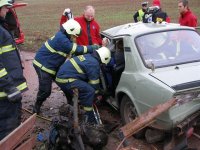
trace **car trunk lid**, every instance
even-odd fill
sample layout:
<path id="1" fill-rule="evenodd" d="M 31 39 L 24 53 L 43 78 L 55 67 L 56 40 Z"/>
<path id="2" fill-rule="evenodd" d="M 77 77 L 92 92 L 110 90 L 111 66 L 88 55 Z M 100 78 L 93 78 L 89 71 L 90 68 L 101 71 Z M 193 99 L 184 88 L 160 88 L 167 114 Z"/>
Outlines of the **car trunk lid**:
<path id="1" fill-rule="evenodd" d="M 189 89 L 194 88 L 200 88 L 200 65 L 196 65 L 192 66 L 188 66 L 186 67 L 178 66 L 174 67 L 173 69 L 160 71 L 156 71 L 150 74 L 150 75 L 176 90 L 176 91 Z"/>

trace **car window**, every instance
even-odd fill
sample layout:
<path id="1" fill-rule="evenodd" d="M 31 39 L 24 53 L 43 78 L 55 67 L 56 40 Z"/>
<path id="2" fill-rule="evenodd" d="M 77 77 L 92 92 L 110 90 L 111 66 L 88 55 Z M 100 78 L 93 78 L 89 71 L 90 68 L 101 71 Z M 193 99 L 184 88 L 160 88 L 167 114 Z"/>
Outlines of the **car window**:
<path id="1" fill-rule="evenodd" d="M 155 33 L 144 35 L 136 38 L 135 41 L 138 48 L 140 54 L 146 66 L 148 66 L 149 63 L 153 63 L 155 67 L 161 67 L 180 64 L 193 62 L 195 61 L 199 61 L 200 59 L 200 35 L 196 32 L 192 30 L 178 30 L 174 31 L 171 31 Z"/>

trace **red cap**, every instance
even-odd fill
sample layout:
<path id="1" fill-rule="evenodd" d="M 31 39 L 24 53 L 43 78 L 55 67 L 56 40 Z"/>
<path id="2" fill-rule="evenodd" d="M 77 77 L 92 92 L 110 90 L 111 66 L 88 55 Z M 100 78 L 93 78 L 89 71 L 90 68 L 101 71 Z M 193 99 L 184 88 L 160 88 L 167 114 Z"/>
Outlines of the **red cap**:
<path id="1" fill-rule="evenodd" d="M 160 0 L 153 0 L 153 6 L 159 6 L 160 8 L 161 2 L 160 4 Z"/>

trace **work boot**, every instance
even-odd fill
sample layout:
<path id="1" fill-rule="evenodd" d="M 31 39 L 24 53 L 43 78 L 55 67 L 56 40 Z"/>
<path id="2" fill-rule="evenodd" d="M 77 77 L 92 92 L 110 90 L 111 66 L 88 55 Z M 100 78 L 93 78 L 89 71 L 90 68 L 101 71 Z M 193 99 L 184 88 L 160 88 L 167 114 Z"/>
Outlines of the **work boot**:
<path id="1" fill-rule="evenodd" d="M 40 109 L 42 105 L 43 102 L 41 101 L 36 101 L 35 105 L 33 107 L 33 113 L 35 113 L 39 114 L 40 113 Z"/>

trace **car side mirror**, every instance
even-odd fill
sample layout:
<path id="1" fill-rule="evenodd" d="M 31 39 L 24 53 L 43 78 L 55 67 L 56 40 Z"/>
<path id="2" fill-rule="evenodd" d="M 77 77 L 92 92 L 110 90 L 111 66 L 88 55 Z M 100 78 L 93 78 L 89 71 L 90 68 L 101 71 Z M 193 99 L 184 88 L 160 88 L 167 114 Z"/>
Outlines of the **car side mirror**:
<path id="1" fill-rule="evenodd" d="M 150 61 L 146 62 L 146 64 L 147 68 L 151 69 L 153 73 L 155 70 L 155 66 L 152 61 Z"/>

